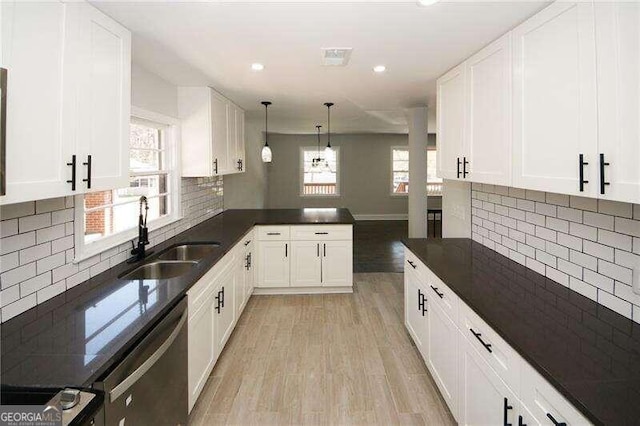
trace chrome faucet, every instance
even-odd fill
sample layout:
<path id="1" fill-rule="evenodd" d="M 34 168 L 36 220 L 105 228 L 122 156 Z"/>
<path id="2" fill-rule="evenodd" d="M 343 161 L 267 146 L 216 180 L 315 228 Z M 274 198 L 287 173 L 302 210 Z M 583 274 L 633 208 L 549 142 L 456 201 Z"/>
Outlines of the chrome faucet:
<path id="1" fill-rule="evenodd" d="M 128 262 L 131 263 L 144 259 L 147 254 L 145 248 L 145 246 L 149 244 L 147 222 L 147 216 L 149 208 L 148 205 L 148 200 L 146 196 L 141 196 L 140 199 L 139 218 L 138 229 L 138 240 L 137 247 L 134 247 L 131 251 L 132 256 Z M 143 205 L 144 207 L 144 217 L 143 214 Z M 131 245 L 134 245 L 133 240 Z"/>

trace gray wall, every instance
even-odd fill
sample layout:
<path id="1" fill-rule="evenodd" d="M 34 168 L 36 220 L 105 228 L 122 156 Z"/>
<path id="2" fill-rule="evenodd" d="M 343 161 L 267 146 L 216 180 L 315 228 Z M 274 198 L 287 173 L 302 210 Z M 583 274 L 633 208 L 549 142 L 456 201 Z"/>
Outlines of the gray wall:
<path id="1" fill-rule="evenodd" d="M 406 196 L 391 196 L 390 191 L 391 168 L 390 159 L 390 147 L 395 146 L 406 146 L 408 142 L 408 134 L 346 134 L 332 135 L 332 145 L 340 148 L 340 197 L 300 197 L 300 147 L 316 145 L 316 135 L 270 134 L 269 143 L 273 152 L 273 162 L 267 166 L 268 172 L 267 208 L 333 207 L 348 207 L 354 215 L 406 215 L 408 211 L 408 201 Z M 429 135 L 429 144 L 435 144 L 435 135 Z M 430 200 L 430 205 L 440 204 L 440 199 Z M 225 207 L 227 204 L 227 193 L 225 193 Z M 326 137 L 322 137 L 322 142 L 326 144 Z M 225 178 L 225 192 L 227 189 L 227 182 Z"/>
<path id="2" fill-rule="evenodd" d="M 268 184 L 267 177 L 267 165 L 261 162 L 261 151 L 264 140 L 263 137 L 263 123 L 261 119 L 247 119 L 245 123 L 245 150 L 246 172 L 241 174 L 235 174 L 224 176 L 224 205 L 225 209 L 240 209 L 263 208 L 266 206 L 267 189 Z"/>

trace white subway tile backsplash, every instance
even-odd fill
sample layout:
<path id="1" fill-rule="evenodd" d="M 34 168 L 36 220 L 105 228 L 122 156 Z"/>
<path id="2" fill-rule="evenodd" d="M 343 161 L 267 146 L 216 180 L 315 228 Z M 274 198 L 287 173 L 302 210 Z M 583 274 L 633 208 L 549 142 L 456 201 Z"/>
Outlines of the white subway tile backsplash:
<path id="1" fill-rule="evenodd" d="M 0 236 L 0 274 L 2 306 L 1 316 L 4 321 L 68 289 L 78 285 L 101 272 L 126 260 L 129 255 L 130 243 L 125 243 L 78 263 L 74 263 L 74 197 L 63 197 L 0 207 Z M 223 207 L 223 178 L 186 178 L 181 180 L 183 219 L 151 233 L 150 238 L 153 246 L 221 212 Z M 480 192 L 477 199 L 489 200 L 486 192 Z M 501 202 L 501 196 L 492 195 L 491 200 Z M 492 212 L 492 219 L 500 221 L 500 216 Z M 481 208 L 474 217 L 487 212 Z M 499 240 L 503 237 L 494 232 L 494 239 Z M 506 253 L 506 249 L 493 245 L 493 247 Z M 501 192 L 506 195 L 509 191 L 504 187 Z M 500 225 L 499 231 L 506 229 Z M 478 227 L 488 233 L 486 228 Z M 493 192 L 494 186 L 488 186 Z"/>
<path id="2" fill-rule="evenodd" d="M 616 201 L 604 200 L 598 200 L 598 211 L 607 215 L 612 216 L 618 216 L 631 219 L 633 216 L 633 205 L 629 203 L 625 203 Z"/>
<path id="3" fill-rule="evenodd" d="M 569 222 L 569 234 L 578 237 L 585 239 L 588 239 L 593 241 L 597 241 L 598 229 L 594 227 L 572 222 Z"/>
<path id="4" fill-rule="evenodd" d="M 613 293 L 614 289 L 614 280 L 608 277 L 599 274 L 589 269 L 584 269 L 583 280 L 588 283 L 600 289 L 604 290 L 608 292 Z"/>
<path id="5" fill-rule="evenodd" d="M 474 187 L 474 198 L 491 202 L 490 211 L 484 209 L 485 204 L 477 204 L 472 213 L 475 234 L 479 242 L 505 255 L 507 248 L 509 258 L 542 274 L 624 315 L 631 316 L 632 308 L 637 314 L 632 318 L 640 324 L 640 296 L 634 293 L 631 286 L 635 274 L 640 274 L 640 205 L 556 194 L 493 186 Z M 500 199 L 490 194 L 501 194 Z"/>
<path id="6" fill-rule="evenodd" d="M 4 220 L 0 222 L 0 238 L 2 238 L 18 234 L 18 219 Z"/>
<path id="7" fill-rule="evenodd" d="M 598 293 L 598 303 L 599 303 L 630 319 L 632 318 L 632 307 L 631 303 L 624 300 L 609 293 L 599 290 Z"/>

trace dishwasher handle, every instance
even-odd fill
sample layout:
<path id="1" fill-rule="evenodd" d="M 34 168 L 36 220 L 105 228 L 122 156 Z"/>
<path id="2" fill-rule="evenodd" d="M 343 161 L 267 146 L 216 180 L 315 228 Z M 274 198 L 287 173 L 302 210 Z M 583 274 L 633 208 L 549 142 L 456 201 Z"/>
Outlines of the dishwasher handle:
<path id="1" fill-rule="evenodd" d="M 144 375 L 147 371 L 151 369 L 155 364 L 171 346 L 180 333 L 181 330 L 188 317 L 188 313 L 186 310 L 182 315 L 176 326 L 168 337 L 157 350 L 126 378 L 112 389 L 109 394 L 110 398 L 110 402 L 113 402 L 121 396 Z"/>

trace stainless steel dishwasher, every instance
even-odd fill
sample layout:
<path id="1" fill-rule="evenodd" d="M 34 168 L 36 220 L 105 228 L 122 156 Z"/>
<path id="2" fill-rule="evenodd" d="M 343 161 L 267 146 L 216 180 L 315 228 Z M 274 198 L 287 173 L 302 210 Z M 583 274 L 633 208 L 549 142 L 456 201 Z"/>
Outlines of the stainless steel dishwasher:
<path id="1" fill-rule="evenodd" d="M 187 301 L 185 297 L 164 317 L 104 379 L 94 384 L 95 388 L 103 390 L 105 394 L 104 409 L 106 426 L 129 426 L 146 425 L 163 426 L 187 425 L 188 415 L 187 350 Z"/>

